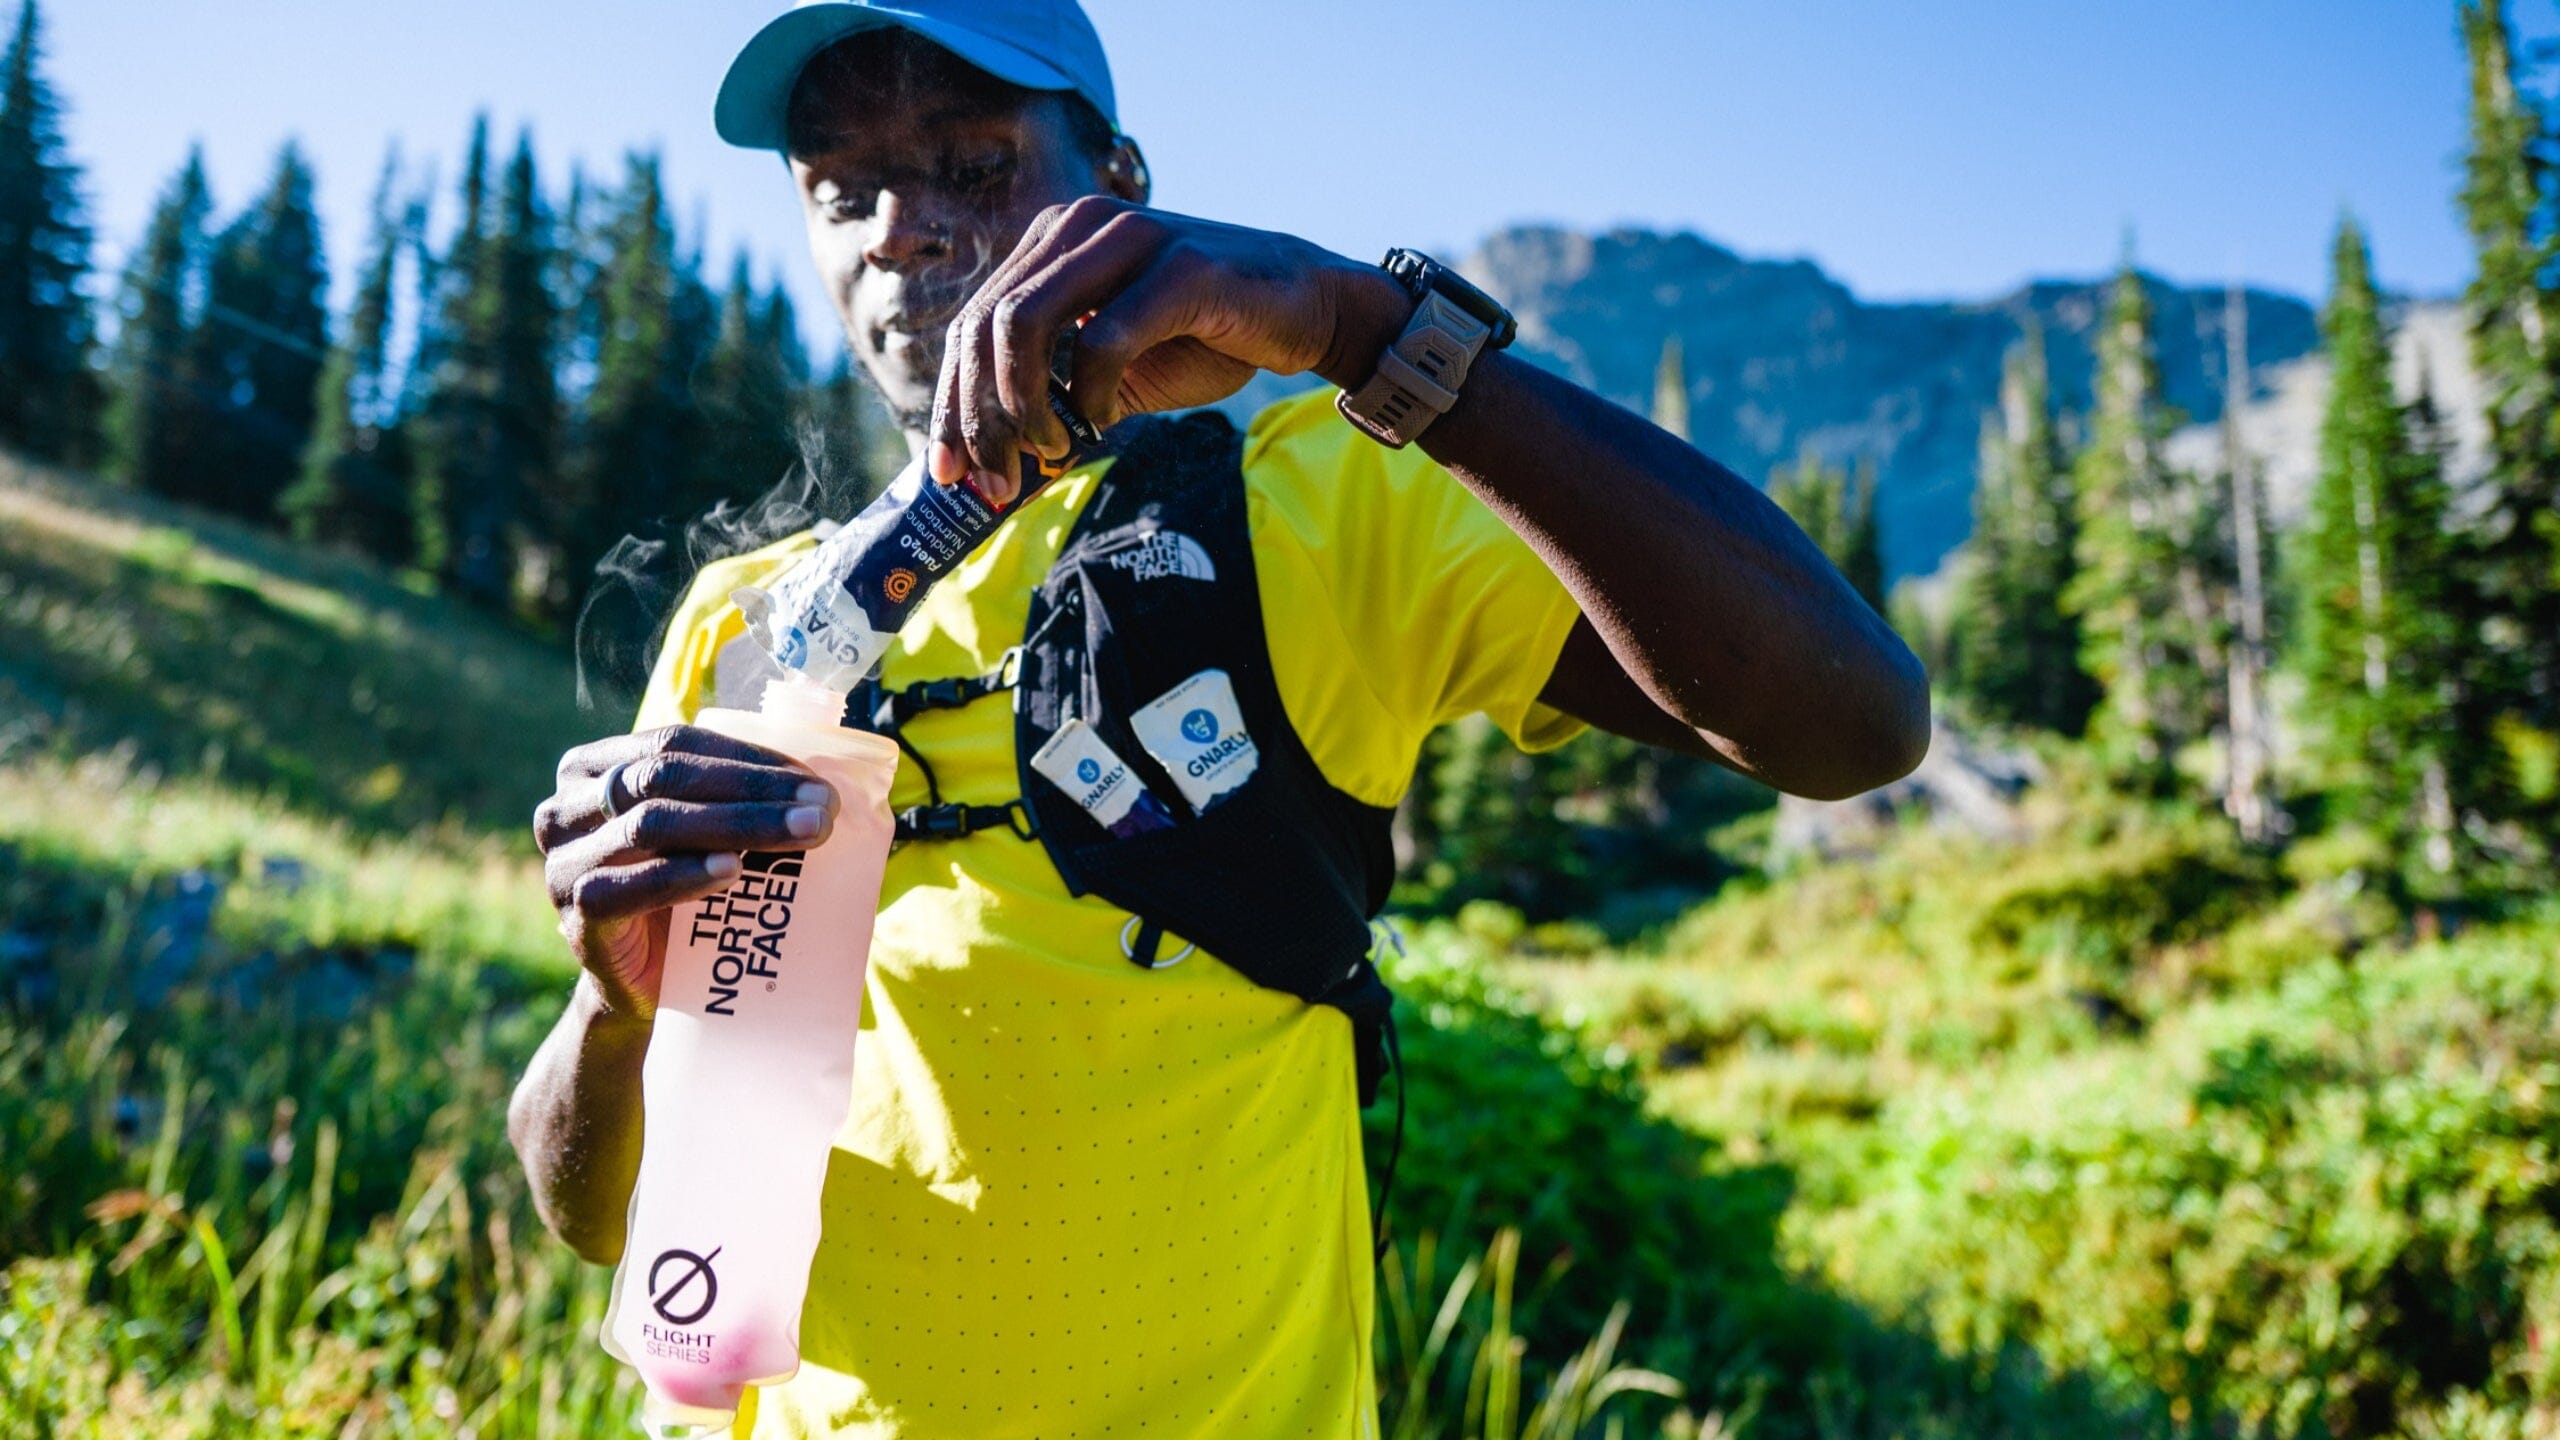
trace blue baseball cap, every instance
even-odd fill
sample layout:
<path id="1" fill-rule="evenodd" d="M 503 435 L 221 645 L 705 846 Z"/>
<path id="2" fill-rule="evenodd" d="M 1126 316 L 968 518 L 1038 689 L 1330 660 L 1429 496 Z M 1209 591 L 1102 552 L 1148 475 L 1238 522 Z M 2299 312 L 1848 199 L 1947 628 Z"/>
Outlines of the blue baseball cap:
<path id="1" fill-rule="evenodd" d="M 864 0 L 800 0 L 796 7 L 770 21 L 749 40 L 730 65 L 714 103 L 715 128 L 722 139 L 746 149 L 786 150 L 788 99 L 802 69 L 817 54 L 846 37 L 871 29 L 894 26 L 912 31 L 1001 80 L 1030 89 L 1073 92 L 1088 101 L 1117 128 L 1114 89 L 1099 36 L 1076 0 L 901 0 L 895 4 Z"/>

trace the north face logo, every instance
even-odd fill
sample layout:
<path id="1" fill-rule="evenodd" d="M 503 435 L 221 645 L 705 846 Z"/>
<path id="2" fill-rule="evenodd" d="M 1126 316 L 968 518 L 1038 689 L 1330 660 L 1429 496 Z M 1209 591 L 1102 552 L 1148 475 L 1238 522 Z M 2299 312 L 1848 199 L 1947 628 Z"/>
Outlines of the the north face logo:
<path id="1" fill-rule="evenodd" d="M 1111 553 L 1106 559 L 1112 567 L 1128 572 L 1137 580 L 1150 580 L 1172 576 L 1212 582 L 1216 577 L 1214 564 L 1202 546 L 1188 536 L 1172 530 L 1156 530 L 1145 534 L 1129 547 Z"/>

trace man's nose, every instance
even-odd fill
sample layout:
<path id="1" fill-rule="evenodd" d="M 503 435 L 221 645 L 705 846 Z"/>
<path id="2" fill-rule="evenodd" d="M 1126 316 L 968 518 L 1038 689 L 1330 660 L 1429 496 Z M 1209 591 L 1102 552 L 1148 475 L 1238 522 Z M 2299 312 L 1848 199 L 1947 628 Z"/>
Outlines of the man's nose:
<path id="1" fill-rule="evenodd" d="M 948 257 L 951 248 L 949 224 L 928 207 L 894 190 L 883 190 L 877 198 L 863 257 L 868 266 L 892 270 Z"/>

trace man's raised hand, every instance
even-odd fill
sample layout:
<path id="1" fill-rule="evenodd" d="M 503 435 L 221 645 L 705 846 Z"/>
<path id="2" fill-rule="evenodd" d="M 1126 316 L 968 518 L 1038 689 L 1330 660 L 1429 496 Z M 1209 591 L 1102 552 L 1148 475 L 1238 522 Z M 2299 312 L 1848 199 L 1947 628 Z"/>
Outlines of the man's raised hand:
<path id="1" fill-rule="evenodd" d="M 932 478 L 947 485 L 967 476 L 994 504 L 1011 502 L 1020 452 L 1066 455 L 1070 439 L 1046 403 L 1057 338 L 1081 319 L 1068 390 L 1069 404 L 1100 427 L 1132 414 L 1209 404 L 1234 393 L 1259 369 L 1287 375 L 1314 369 L 1336 385 L 1360 383 L 1410 310 L 1410 301 L 1392 278 L 1294 237 L 1154 211 L 1120 200 L 1091 196 L 1045 211 L 952 323 L 948 334 L 930 433 Z"/>

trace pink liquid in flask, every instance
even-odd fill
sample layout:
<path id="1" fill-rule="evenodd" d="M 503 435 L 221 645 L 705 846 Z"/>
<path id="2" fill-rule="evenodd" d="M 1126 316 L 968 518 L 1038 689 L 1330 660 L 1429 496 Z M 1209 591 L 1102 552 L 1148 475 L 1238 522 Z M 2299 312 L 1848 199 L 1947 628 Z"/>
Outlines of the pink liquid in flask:
<path id="1" fill-rule="evenodd" d="M 834 787 L 840 804 L 829 839 L 808 851 L 747 853 L 740 875 L 722 892 L 673 912 L 658 1007 L 643 1068 L 644 1140 L 622 1256 L 602 1337 L 606 1350 L 635 1368 L 646 1385 L 642 1429 L 657 1437 L 698 1436 L 730 1425 L 746 1386 L 784 1382 L 799 1369 L 798 1326 L 820 1228 L 820 1198 L 830 1151 L 847 1115 L 868 948 L 893 827 L 886 800 L 898 759 L 893 741 L 840 727 L 842 696 L 798 678 L 770 683 L 761 713 L 706 709 L 695 723 L 794 756 Z"/>

